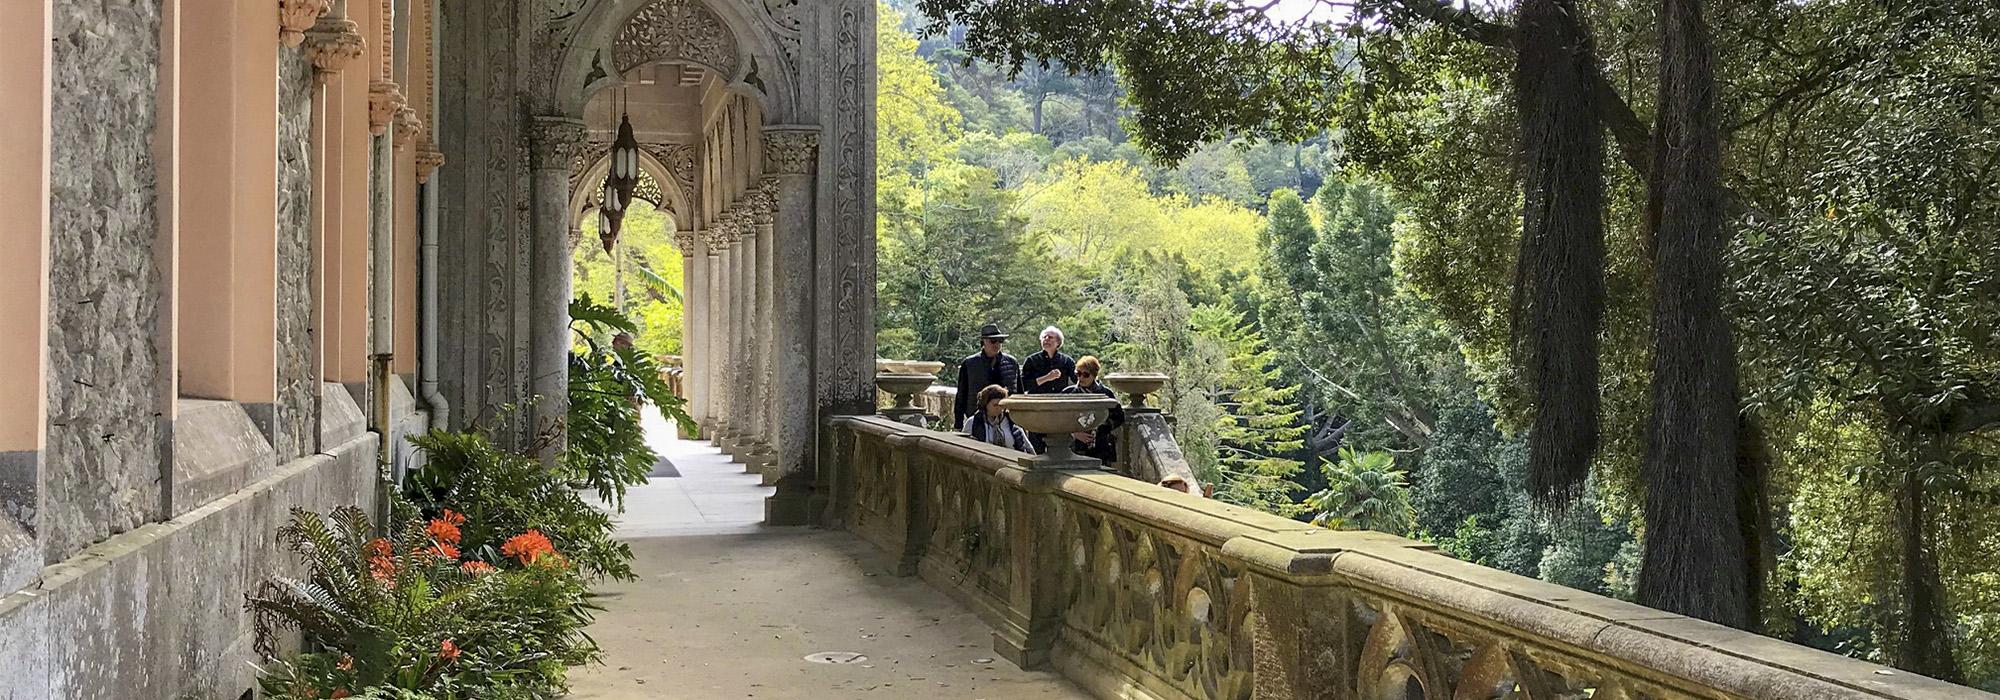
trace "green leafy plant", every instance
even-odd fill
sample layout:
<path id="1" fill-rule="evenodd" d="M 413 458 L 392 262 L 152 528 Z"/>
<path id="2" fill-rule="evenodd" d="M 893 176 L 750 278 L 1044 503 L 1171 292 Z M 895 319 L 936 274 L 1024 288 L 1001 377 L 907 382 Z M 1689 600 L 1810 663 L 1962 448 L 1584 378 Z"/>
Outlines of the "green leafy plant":
<path id="1" fill-rule="evenodd" d="M 621 510 L 627 487 L 644 483 L 659 457 L 647 444 L 641 422 L 644 403 L 652 403 L 668 418 L 690 426 L 694 421 L 685 413 L 683 400 L 672 392 L 657 361 L 630 341 L 638 331 L 636 325 L 613 308 L 595 302 L 586 293 L 570 303 L 571 326 L 579 341 L 569 358 L 569 417 L 564 463 L 573 478 L 589 485 L 606 502 Z"/>
<path id="2" fill-rule="evenodd" d="M 281 631 L 298 631 L 310 652 L 271 661 L 259 682 L 266 698 L 366 697 L 381 698 L 552 698 L 565 692 L 567 667 L 597 659 L 597 645 L 582 632 L 593 612 L 582 579 L 567 559 L 550 547 L 512 547 L 525 554 L 499 566 L 464 558 L 456 543 L 466 520 L 452 512 L 425 525 L 406 502 L 395 507 L 403 525 L 384 537 L 360 508 L 344 507 L 327 516 L 294 508 L 290 522 L 278 531 L 279 539 L 306 564 L 304 578 L 273 577 L 246 602 L 255 619 L 259 651 L 271 658 Z M 545 542 L 538 534 L 520 533 L 519 539 Z"/>
<path id="3" fill-rule="evenodd" d="M 410 440 L 427 454 L 427 463 L 407 474 L 403 494 L 429 517 L 438 517 L 448 509 L 463 514 L 469 521 L 463 529 L 463 549 L 469 558 L 496 565 L 508 559 L 501 548 L 508 537 L 531 530 L 542 532 L 589 577 L 606 576 L 621 580 L 632 580 L 630 546 L 611 537 L 614 527 L 609 514 L 585 502 L 560 471 L 549 469 L 535 459 L 499 449 L 483 434 L 435 430 Z"/>
<path id="4" fill-rule="evenodd" d="M 1411 506 L 1406 473 L 1396 468 L 1393 455 L 1387 452 L 1359 452 L 1351 448 L 1341 448 L 1339 462 L 1326 461 L 1322 464 L 1330 486 L 1308 498 L 1305 505 L 1316 514 L 1313 524 L 1336 529 L 1364 529 L 1396 534 L 1408 534 L 1415 524 L 1415 513 Z"/>

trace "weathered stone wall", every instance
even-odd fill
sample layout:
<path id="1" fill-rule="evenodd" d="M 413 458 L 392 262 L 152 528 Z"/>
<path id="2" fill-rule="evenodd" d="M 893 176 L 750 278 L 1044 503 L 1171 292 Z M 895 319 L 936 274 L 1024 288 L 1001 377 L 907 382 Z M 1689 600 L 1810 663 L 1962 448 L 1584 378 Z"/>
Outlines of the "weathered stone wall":
<path id="1" fill-rule="evenodd" d="M 47 444 L 40 471 L 46 497 L 39 521 L 46 562 L 58 562 L 92 543 L 160 518 L 160 475 L 170 441 L 159 419 L 164 387 L 156 330 L 163 307 L 162 278 L 154 248 L 159 231 L 153 146 L 161 23 L 160 0 L 134 0 L 115 3 L 68 1 L 55 3 L 51 81 L 55 84 L 51 109 L 51 222 Z"/>
<path id="2" fill-rule="evenodd" d="M 265 478 L 168 522 L 147 525 L 86 548 L 82 555 L 44 569 L 39 585 L 0 597 L 0 699 L 119 698 L 226 700 L 242 697 L 254 684 L 253 627 L 243 601 L 268 575 L 297 573 L 294 557 L 273 542 L 273 534 L 295 506 L 321 511 L 349 503 L 372 510 L 376 498 L 374 461 L 377 438 L 371 433 L 282 466 Z"/>
<path id="3" fill-rule="evenodd" d="M 280 48 L 279 68 L 278 237 L 277 316 L 278 381 L 273 446 L 280 461 L 292 460 L 316 450 L 318 376 L 314 374 L 313 285 L 311 132 L 314 85 L 311 65 L 301 49 Z"/>

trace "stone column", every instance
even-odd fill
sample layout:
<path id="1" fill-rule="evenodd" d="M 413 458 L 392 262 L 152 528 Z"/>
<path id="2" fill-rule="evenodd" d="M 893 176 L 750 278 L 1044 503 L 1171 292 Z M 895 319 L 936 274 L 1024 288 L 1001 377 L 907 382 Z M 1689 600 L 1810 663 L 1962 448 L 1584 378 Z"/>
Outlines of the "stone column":
<path id="1" fill-rule="evenodd" d="M 811 127 L 768 129 L 765 133 L 765 169 L 776 181 L 772 258 L 774 347 L 775 355 L 772 390 L 776 407 L 773 462 L 769 470 L 777 490 L 766 502 L 766 525 L 808 525 L 815 478 L 812 458 L 815 440 L 813 359 L 815 352 L 813 313 L 815 294 L 813 283 L 815 184 L 818 156 L 818 131 Z"/>
<path id="2" fill-rule="evenodd" d="M 693 437 L 705 438 L 712 434 L 708 391 L 711 356 L 707 348 L 708 318 L 710 305 L 708 263 L 705 235 L 699 231 L 687 231 L 680 237 L 684 266 L 684 324 L 687 330 L 683 337 L 684 366 L 688 380 L 688 413 L 699 423 Z"/>
<path id="3" fill-rule="evenodd" d="M 737 268 L 738 297 L 742 302 L 733 320 L 737 339 L 735 356 L 738 364 L 737 400 L 740 431 L 736 455 L 746 466 L 746 473 L 760 473 L 755 457 L 757 443 L 763 441 L 761 411 L 755 402 L 757 381 L 754 348 L 762 340 L 754 336 L 755 327 L 752 320 L 760 302 L 756 295 L 755 273 L 758 251 L 754 225 L 746 207 L 738 215 Z"/>
<path id="4" fill-rule="evenodd" d="M 546 116 L 533 119 L 531 148 L 533 155 L 531 186 L 532 209 L 529 318 L 531 325 L 529 394 L 534 397 L 530 439 L 543 447 L 537 456 L 550 464 L 560 457 L 565 441 L 567 414 L 568 353 L 571 342 L 568 308 L 571 297 L 571 260 L 569 246 L 569 170 L 587 142 L 583 121 L 571 117 Z"/>
<path id="5" fill-rule="evenodd" d="M 760 348 L 768 344 L 768 337 L 759 334 L 758 316 L 768 301 L 759 291 L 759 267 L 761 259 L 769 254 L 758 239 L 757 210 L 759 206 L 753 193 L 746 196 L 746 204 L 741 218 L 742 238 L 739 244 L 745 251 L 741 266 L 745 303 L 743 315 L 742 372 L 744 414 L 747 433 L 742 454 L 747 473 L 761 473 L 761 465 L 768 448 L 768 421 L 761 398 Z"/>
<path id="6" fill-rule="evenodd" d="M 776 178 L 764 178 L 758 190 L 758 205 L 755 211 L 755 236 L 758 252 L 753 276 L 756 289 L 756 305 L 753 310 L 754 335 L 757 341 L 752 346 L 755 382 L 753 405 L 759 416 L 761 432 L 753 463 L 768 474 L 775 450 L 778 405 L 775 400 L 780 394 L 775 390 L 773 372 L 778 346 L 773 326 L 773 313 L 776 303 L 773 295 L 774 230 L 777 183 Z"/>
<path id="7" fill-rule="evenodd" d="M 718 223 L 706 232 L 709 277 L 708 284 L 710 303 L 705 346 L 709 359 L 709 382 L 708 403 L 711 442 L 719 448 L 726 448 L 732 429 L 728 412 L 729 359 L 726 355 L 727 321 L 731 310 L 727 292 L 728 273 L 725 258 L 727 245 L 726 234 Z"/>

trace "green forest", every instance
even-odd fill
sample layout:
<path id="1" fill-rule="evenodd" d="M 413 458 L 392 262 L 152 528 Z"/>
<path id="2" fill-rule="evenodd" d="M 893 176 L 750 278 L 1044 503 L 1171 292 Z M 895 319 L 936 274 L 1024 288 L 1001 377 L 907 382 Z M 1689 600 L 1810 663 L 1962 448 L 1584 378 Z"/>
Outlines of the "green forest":
<path id="1" fill-rule="evenodd" d="M 1071 356 L 1099 355 L 1110 371 L 1165 371 L 1177 439 L 1219 499 L 1333 527 L 1373 529 L 1427 540 L 1468 561 L 1689 614 L 1955 681 L 2000 688 L 2000 256 L 2000 6 L 1889 0 L 1750 0 L 1728 3 L 1597 1 L 1298 3 L 1318 9 L 1284 21 L 1215 0 L 1050 3 L 890 0 L 879 17 L 879 355 L 956 363 L 988 321 L 1025 340 L 1047 324 L 1065 330 Z M 1690 602 L 1683 564 L 1718 535 L 1740 595 Z M 1718 465 L 1727 482 L 1708 491 L 1680 489 L 1679 463 Z M 628 235 L 648 259 L 665 252 Z"/>

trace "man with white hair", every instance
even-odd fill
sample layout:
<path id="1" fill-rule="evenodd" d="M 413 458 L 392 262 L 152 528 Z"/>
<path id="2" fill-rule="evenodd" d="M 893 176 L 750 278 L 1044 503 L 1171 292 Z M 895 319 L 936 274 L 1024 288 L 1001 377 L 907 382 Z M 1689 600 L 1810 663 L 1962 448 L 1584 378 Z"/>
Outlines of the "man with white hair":
<path id="1" fill-rule="evenodd" d="M 1076 382 L 1076 361 L 1060 351 L 1065 341 L 1064 333 L 1057 327 L 1051 326 L 1040 332 L 1041 351 L 1033 354 L 1024 360 L 1022 367 L 1021 382 L 1023 393 L 1032 395 L 1061 393 Z M 1028 437 L 1038 453 L 1045 452 L 1046 446 L 1043 434 L 1029 433 Z"/>

